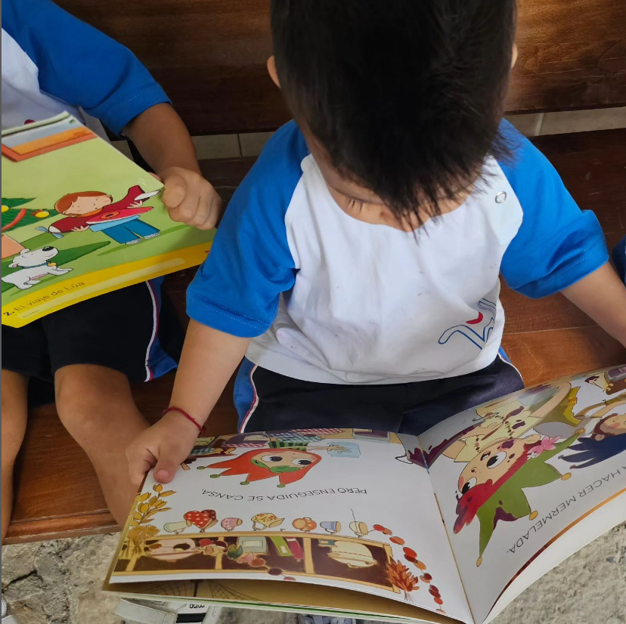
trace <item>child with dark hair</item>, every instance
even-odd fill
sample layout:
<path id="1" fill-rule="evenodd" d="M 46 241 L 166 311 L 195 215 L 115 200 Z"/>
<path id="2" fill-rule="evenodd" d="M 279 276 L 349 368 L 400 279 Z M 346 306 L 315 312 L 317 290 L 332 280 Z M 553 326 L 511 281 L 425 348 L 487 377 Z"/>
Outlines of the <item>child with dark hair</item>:
<path id="1" fill-rule="evenodd" d="M 272 0 L 274 55 L 268 61 L 269 72 L 295 117 L 275 134 L 229 204 L 211 253 L 188 291 L 189 330 L 168 413 L 128 449 L 132 479 L 139 484 L 146 470 L 156 464 L 156 479 L 167 483 L 191 449 L 198 431 L 192 422 L 203 423 L 243 357 L 235 392 L 241 431 L 318 427 L 358 427 L 418 434 L 444 418 L 522 387 L 521 377 L 500 351 L 505 317 L 499 298 L 501 273 L 512 288 L 532 298 L 561 292 L 626 346 L 626 289 L 610 266 L 604 237 L 595 215 L 580 210 L 547 160 L 502 119 L 511 66 L 515 63 L 516 0 L 402 0 L 390 3 L 377 0 Z"/>

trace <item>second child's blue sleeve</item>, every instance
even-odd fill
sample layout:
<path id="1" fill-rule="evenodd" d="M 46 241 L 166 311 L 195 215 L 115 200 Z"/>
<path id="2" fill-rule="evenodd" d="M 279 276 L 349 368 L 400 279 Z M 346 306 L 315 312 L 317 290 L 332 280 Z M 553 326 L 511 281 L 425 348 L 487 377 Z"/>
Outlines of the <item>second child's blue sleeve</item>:
<path id="1" fill-rule="evenodd" d="M 49 0 L 4 0 L 2 4 L 2 26 L 17 42 L 38 68 L 40 89 L 48 94 L 75 106 L 81 107 L 90 115 L 99 119 L 114 132 L 119 134 L 125 126 L 137 116 L 154 105 L 169 102 L 167 95 L 143 65 L 130 50 L 99 31 L 71 15 Z"/>
<path id="2" fill-rule="evenodd" d="M 266 332 L 276 318 L 281 294 L 290 290 L 294 286 L 297 267 L 289 247 L 285 217 L 302 174 L 300 163 L 306 154 L 306 145 L 295 124 L 290 122 L 276 133 L 268 143 L 254 166 L 235 193 L 220 224 L 209 256 L 200 268 L 187 292 L 187 311 L 190 318 L 202 324 L 238 337 L 253 338 Z"/>
<path id="3" fill-rule="evenodd" d="M 511 288 L 531 298 L 541 298 L 563 290 L 584 278 L 605 264 L 609 258 L 605 237 L 595 214 L 590 211 L 581 211 L 565 187 L 559 175 L 542 153 L 504 121 L 503 128 L 505 135 L 514 148 L 513 162 L 499 164 L 512 187 L 522 207 L 523 219 L 521 227 L 505 253 L 501 268 L 502 275 Z"/>

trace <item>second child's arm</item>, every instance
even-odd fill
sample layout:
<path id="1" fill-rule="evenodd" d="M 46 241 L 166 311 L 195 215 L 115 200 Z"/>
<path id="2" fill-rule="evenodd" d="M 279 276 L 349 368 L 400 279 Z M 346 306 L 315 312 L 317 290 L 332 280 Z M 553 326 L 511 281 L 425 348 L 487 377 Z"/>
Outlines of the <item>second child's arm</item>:
<path id="1" fill-rule="evenodd" d="M 599 269 L 563 291 L 565 296 L 595 321 L 604 329 L 626 347 L 626 288 L 610 264 L 607 263 Z"/>
<path id="2" fill-rule="evenodd" d="M 180 408 L 195 418 L 200 424 L 204 424 L 232 375 L 244 356 L 250 340 L 230 335 L 203 325 L 192 320 L 188 330 L 178 372 L 175 381 L 170 405 Z M 170 483 L 178 467 L 188 456 L 198 435 L 198 429 L 180 413 L 173 411 L 167 413 L 161 420 L 141 434 L 127 450 L 131 481 L 138 486 L 149 469 L 156 465 L 155 478 L 162 483 Z"/>
<path id="3" fill-rule="evenodd" d="M 160 103 L 145 110 L 131 121 L 123 130 L 123 134 L 132 140 L 144 159 L 154 170 L 162 181 L 165 187 L 162 199 L 172 219 L 205 230 L 215 227 L 221 211 L 221 199 L 209 182 L 202 176 L 197 159 L 194 145 L 185 124 L 169 103 Z"/>

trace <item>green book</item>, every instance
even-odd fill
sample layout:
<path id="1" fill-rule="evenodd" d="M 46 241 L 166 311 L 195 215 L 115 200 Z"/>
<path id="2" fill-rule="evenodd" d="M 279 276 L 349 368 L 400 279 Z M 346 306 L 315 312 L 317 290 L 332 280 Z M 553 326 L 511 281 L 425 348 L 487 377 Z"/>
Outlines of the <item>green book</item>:
<path id="1" fill-rule="evenodd" d="M 160 181 L 130 160 L 68 113 L 53 118 L 2 132 L 2 325 L 21 327 L 48 314 L 93 297 L 199 264 L 205 259 L 215 232 L 201 231 L 172 221 L 160 199 L 163 186 Z"/>

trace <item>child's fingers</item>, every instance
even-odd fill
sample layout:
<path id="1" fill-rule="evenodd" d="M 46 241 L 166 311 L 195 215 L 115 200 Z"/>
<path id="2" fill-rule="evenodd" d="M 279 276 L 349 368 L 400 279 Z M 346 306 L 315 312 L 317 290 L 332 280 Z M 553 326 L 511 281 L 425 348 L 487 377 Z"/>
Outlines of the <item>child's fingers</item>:
<path id="1" fill-rule="evenodd" d="M 165 206 L 170 210 L 179 207 L 187 195 L 187 184 L 183 176 L 177 174 L 175 175 L 171 175 L 164 179 L 165 188 L 162 196 L 162 200 Z"/>
<path id="2" fill-rule="evenodd" d="M 175 221 L 185 223 L 186 225 L 195 226 L 196 219 L 198 214 L 200 197 L 197 193 L 190 189 L 189 188 L 183 202 L 176 207 L 169 210 L 170 218 Z"/>
<path id="3" fill-rule="evenodd" d="M 152 454 L 146 449 L 142 452 L 138 453 L 134 452 L 132 448 L 128 448 L 127 455 L 129 467 L 129 474 L 132 485 L 140 486 L 147 472 L 153 467 L 156 462 L 156 460 Z"/>
<path id="4" fill-rule="evenodd" d="M 161 483 L 166 484 L 171 482 L 174 477 L 177 467 L 177 465 L 170 461 L 164 460 L 160 460 L 157 464 L 154 475 L 156 480 Z"/>
<path id="5" fill-rule="evenodd" d="M 199 219 L 196 227 L 201 230 L 209 230 L 215 227 L 221 213 L 222 201 L 220 197 L 214 189 L 210 187 L 209 192 L 205 194 L 201 200 L 198 212 Z"/>
<path id="6" fill-rule="evenodd" d="M 180 448 L 171 448 L 167 449 L 163 449 L 158 459 L 154 473 L 155 478 L 158 482 L 166 484 L 171 482 L 175 475 L 178 468 L 183 461 L 187 459 L 188 453 Z"/>

